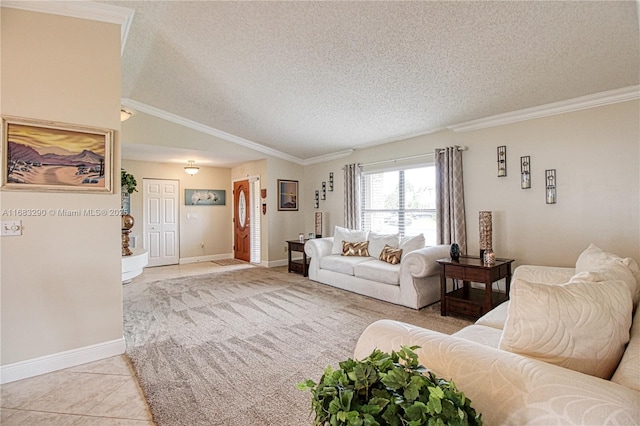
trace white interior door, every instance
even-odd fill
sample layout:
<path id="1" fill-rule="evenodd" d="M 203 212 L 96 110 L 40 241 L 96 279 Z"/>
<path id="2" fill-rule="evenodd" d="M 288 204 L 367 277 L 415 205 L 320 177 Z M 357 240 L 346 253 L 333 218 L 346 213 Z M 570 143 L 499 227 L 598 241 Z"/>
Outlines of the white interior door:
<path id="1" fill-rule="evenodd" d="M 148 267 L 175 264 L 179 264 L 179 181 L 173 180 L 149 179 L 143 179 L 144 223 L 143 245 L 149 254 Z"/>

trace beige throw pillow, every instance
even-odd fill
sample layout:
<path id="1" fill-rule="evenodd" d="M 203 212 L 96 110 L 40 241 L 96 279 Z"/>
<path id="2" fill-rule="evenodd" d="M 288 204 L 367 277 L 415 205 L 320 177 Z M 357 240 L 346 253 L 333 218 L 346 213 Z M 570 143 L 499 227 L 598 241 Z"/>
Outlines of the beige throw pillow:
<path id="1" fill-rule="evenodd" d="M 360 256 L 367 257 L 369 256 L 368 247 L 369 243 L 368 241 L 360 242 L 348 242 L 344 241 L 343 243 L 342 256 Z"/>
<path id="2" fill-rule="evenodd" d="M 379 259 L 386 262 L 394 265 L 400 263 L 401 258 L 403 249 L 398 248 L 394 248 L 386 245 L 383 249 L 379 257 Z"/>
<path id="3" fill-rule="evenodd" d="M 602 378 L 609 379 L 614 372 L 625 350 L 625 346 L 629 339 L 629 331 L 631 324 L 632 304 L 631 295 L 626 285 L 619 281 L 593 282 L 572 282 L 561 285 L 549 285 L 527 282 L 520 279 L 515 279 L 511 289 L 511 298 L 507 317 L 499 347 L 501 349 Z"/>

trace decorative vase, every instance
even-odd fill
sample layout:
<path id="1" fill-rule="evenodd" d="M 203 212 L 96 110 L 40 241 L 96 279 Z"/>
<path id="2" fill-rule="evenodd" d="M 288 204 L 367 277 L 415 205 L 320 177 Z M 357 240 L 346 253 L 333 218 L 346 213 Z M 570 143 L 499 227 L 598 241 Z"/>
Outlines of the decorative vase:
<path id="1" fill-rule="evenodd" d="M 122 215 L 126 215 L 130 214 L 130 194 L 126 189 L 124 186 L 121 189 L 121 213 Z"/>
<path id="2" fill-rule="evenodd" d="M 122 244 L 122 256 L 129 256 L 133 254 L 129 247 L 130 240 L 129 235 L 130 231 L 134 224 L 134 219 L 130 214 L 126 214 L 121 216 L 121 222 Z"/>
<path id="3" fill-rule="evenodd" d="M 454 243 L 451 245 L 450 252 L 450 256 L 452 260 L 457 261 L 459 260 L 460 256 L 460 248 L 458 244 Z"/>
<path id="4" fill-rule="evenodd" d="M 479 237 L 480 259 L 483 260 L 485 250 L 492 249 L 492 211 L 479 211 Z"/>

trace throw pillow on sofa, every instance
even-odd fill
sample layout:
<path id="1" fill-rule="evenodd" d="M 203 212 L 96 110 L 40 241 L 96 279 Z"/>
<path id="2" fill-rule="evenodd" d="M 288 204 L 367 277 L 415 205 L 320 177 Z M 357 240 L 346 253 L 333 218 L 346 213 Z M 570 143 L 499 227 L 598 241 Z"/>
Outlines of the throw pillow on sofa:
<path id="1" fill-rule="evenodd" d="M 342 254 L 343 245 L 342 244 L 343 241 L 350 242 L 361 242 L 367 240 L 367 231 L 351 230 L 343 227 L 335 226 L 334 231 L 334 237 L 332 249 L 332 254 L 337 255 Z"/>
<path id="2" fill-rule="evenodd" d="M 380 256 L 384 247 L 388 245 L 389 247 L 398 248 L 399 246 L 399 234 L 380 234 L 372 232 L 369 232 L 367 239 L 369 242 L 369 250 L 370 256 L 375 257 L 377 260 Z"/>
<path id="3" fill-rule="evenodd" d="M 379 260 L 395 265 L 400 263 L 401 258 L 403 249 L 398 248 L 394 248 L 386 245 L 379 256 Z"/>
<path id="4" fill-rule="evenodd" d="M 575 272 L 577 276 L 585 276 L 588 281 L 620 280 L 626 283 L 631 292 L 635 307 L 640 299 L 640 269 L 635 261 L 630 258 L 623 258 L 611 253 L 606 252 L 593 244 L 590 244 L 589 247 L 582 252 L 576 261 Z M 584 274 L 593 273 L 591 276 Z"/>
<path id="5" fill-rule="evenodd" d="M 626 285 L 620 281 L 592 282 L 572 282 L 561 285 L 548 285 L 516 279 L 512 285 L 507 316 L 499 346 L 501 349 L 609 380 L 614 372 L 623 354 L 629 338 L 629 330 L 631 325 L 632 303 L 631 295 Z"/>
<path id="6" fill-rule="evenodd" d="M 402 249 L 404 254 L 417 250 L 421 249 L 425 247 L 425 238 L 422 233 L 415 236 L 405 236 L 402 240 L 400 244 L 400 248 Z"/>
<path id="7" fill-rule="evenodd" d="M 344 256 L 356 256 L 369 257 L 368 247 L 369 243 L 368 241 L 360 242 L 349 242 L 343 241 L 343 245 L 342 254 Z"/>

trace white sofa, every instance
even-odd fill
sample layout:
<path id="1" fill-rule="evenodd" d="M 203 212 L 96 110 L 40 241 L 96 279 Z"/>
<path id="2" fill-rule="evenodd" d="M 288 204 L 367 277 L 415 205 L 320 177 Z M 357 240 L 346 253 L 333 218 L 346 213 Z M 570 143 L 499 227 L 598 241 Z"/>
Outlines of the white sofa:
<path id="1" fill-rule="evenodd" d="M 362 333 L 355 350 L 355 357 L 360 359 L 368 356 L 375 347 L 388 352 L 404 345 L 421 347 L 416 351 L 422 364 L 440 376 L 451 380 L 470 398 L 475 409 L 480 412 L 486 425 L 566 424 L 581 425 L 640 425 L 640 314 L 636 312 L 632 322 L 632 312 L 637 305 L 640 287 L 638 266 L 633 260 L 617 258 L 612 269 L 603 264 L 579 265 L 584 252 L 574 268 L 519 266 L 514 273 L 510 301 L 505 302 L 479 319 L 476 323 L 450 336 L 415 326 L 394 321 L 384 320 L 373 323 Z M 599 249 L 591 245 L 585 252 L 597 253 Z"/>
<path id="2" fill-rule="evenodd" d="M 377 258 L 381 248 L 393 241 L 394 236 L 362 233 L 337 227 L 333 237 L 311 239 L 305 245 L 305 253 L 311 258 L 308 273 L 311 280 L 392 303 L 418 309 L 440 300 L 439 267 L 435 260 L 449 256 L 450 246 L 444 245 L 425 247 L 423 235 L 402 241 L 395 236 L 395 246 L 403 249 L 400 263 L 393 265 Z M 337 253 L 342 241 L 355 242 L 359 240 L 368 241 L 372 256 L 345 256 Z"/>

